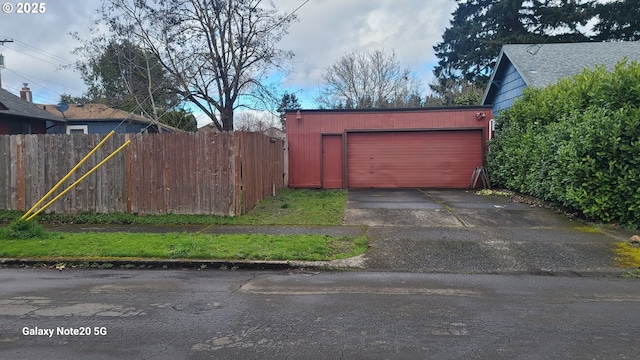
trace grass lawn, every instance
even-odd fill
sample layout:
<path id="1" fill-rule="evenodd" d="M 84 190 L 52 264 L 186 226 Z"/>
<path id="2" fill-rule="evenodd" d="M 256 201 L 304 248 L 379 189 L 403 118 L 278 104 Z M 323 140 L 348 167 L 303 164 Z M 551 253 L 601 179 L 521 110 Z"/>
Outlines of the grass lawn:
<path id="1" fill-rule="evenodd" d="M 27 239 L 18 239 L 11 235 L 11 227 L 0 228 L 0 257 L 52 260 L 63 258 L 73 258 L 78 260 L 155 258 L 160 259 L 252 260 L 331 260 L 351 257 L 365 252 L 367 240 L 366 236 L 354 237 L 333 237 L 318 235 L 208 234 L 176 233 L 167 234 L 113 233 L 51 233 L 37 234 Z M 43 214 L 38 217 L 39 223 L 178 225 L 199 224 L 222 225 L 341 225 L 346 199 L 346 191 L 296 190 L 284 189 L 275 196 L 264 200 L 247 214 L 237 217 L 190 215 L 178 215 L 138 216 L 130 214 L 81 214 L 72 216 L 57 214 Z M 0 211 L 0 222 L 9 223 L 22 216 L 19 212 Z M 23 232 L 30 233 L 37 224 L 29 222 Z"/>
<path id="2" fill-rule="evenodd" d="M 54 214 L 40 214 L 37 218 L 39 223 L 107 224 L 176 225 L 318 225 L 341 225 L 346 203 L 346 190 L 338 190 L 282 189 L 276 196 L 265 199 L 254 208 L 246 214 L 236 217 L 201 215 L 184 215 L 176 214 L 141 216 L 131 214 L 117 213 L 105 214 L 85 213 L 76 215 Z M 0 210 L 0 223 L 7 224 L 22 216 L 22 212 Z"/>
<path id="3" fill-rule="evenodd" d="M 229 234 L 221 235 L 174 233 L 168 234 L 98 233 L 50 233 L 44 238 L 19 239 L 11 240 L 0 237 L 0 257 L 15 258 L 31 258 L 51 260 L 58 258 L 71 258 L 79 260 L 89 260 L 123 258 L 128 259 L 195 259 L 218 260 L 334 260 L 353 256 L 363 253 L 366 249 L 366 238 L 331 237 L 319 235 L 291 235 Z"/>

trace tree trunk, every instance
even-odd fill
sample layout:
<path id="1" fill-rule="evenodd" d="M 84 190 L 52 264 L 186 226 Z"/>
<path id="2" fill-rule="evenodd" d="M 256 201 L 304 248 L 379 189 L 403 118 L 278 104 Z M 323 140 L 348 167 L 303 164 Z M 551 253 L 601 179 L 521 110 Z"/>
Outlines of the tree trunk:
<path id="1" fill-rule="evenodd" d="M 227 107 L 227 108 L 222 109 L 220 115 L 220 119 L 222 126 L 222 130 L 225 131 L 232 131 L 234 130 L 234 126 L 233 119 L 234 112 L 233 108 L 231 108 Z"/>

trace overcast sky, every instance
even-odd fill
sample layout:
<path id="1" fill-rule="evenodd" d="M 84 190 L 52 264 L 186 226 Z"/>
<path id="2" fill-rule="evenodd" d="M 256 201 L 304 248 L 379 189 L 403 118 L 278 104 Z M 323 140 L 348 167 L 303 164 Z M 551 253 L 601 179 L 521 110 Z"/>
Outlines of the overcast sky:
<path id="1" fill-rule="evenodd" d="M 279 45 L 281 49 L 294 51 L 295 55 L 292 71 L 282 82 L 283 87 L 297 94 L 306 109 L 315 107 L 313 99 L 321 82 L 321 72 L 342 55 L 355 50 L 364 52 L 374 49 L 382 49 L 388 52 L 394 51 L 401 64 L 415 73 L 422 80 L 425 90 L 433 77 L 432 72 L 436 60 L 432 46 L 438 43 L 455 7 L 455 0 L 310 0 L 296 12 L 299 21 L 291 26 L 288 34 Z M 41 0 L 45 5 L 45 13 L 21 14 L 16 13 L 17 1 L 3 0 L 14 5 L 11 13 L 0 12 L 0 40 L 15 40 L 0 47 L 6 68 L 0 70 L 3 88 L 17 94 L 24 83 L 28 83 L 34 94 L 34 101 L 41 103 L 57 103 L 61 94 L 66 93 L 78 96 L 85 92 L 85 86 L 78 73 L 72 70 L 61 69 L 62 65 L 73 63 L 76 59 L 71 51 L 79 45 L 68 33 L 75 32 L 86 38 L 91 37 L 89 32 L 97 18 L 96 10 L 102 2 L 83 0 Z M 276 6 L 283 12 L 289 13 L 303 4 L 306 0 L 274 0 Z"/>

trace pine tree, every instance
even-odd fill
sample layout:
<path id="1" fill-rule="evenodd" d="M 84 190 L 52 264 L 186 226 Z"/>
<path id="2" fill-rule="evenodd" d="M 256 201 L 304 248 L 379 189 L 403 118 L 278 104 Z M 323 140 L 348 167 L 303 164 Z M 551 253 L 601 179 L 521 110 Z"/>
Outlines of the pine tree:
<path id="1" fill-rule="evenodd" d="M 589 10 L 594 2 L 579 0 L 457 0 L 458 6 L 448 27 L 443 34 L 443 40 L 434 47 L 439 62 L 434 71 L 438 84 L 443 85 L 452 80 L 456 83 L 463 79 L 474 82 L 477 86 L 484 87 L 503 44 L 516 43 L 573 42 L 590 40 L 578 27 L 585 24 L 594 14 Z"/>
<path id="2" fill-rule="evenodd" d="M 640 5 L 638 0 L 620 0 L 596 5 L 595 11 L 598 15 L 598 21 L 594 26 L 593 30 L 598 34 L 596 40 L 620 40 L 633 41 L 640 40 Z"/>
<path id="3" fill-rule="evenodd" d="M 282 100 L 277 110 L 280 115 L 280 119 L 282 130 L 286 130 L 286 110 L 297 110 L 302 108 L 295 94 L 290 94 L 287 92 L 285 92 L 282 98 Z"/>

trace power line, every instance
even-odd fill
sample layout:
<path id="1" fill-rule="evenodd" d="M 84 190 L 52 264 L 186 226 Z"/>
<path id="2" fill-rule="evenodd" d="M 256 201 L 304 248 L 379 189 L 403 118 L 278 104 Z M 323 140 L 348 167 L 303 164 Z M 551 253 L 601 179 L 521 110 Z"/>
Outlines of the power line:
<path id="1" fill-rule="evenodd" d="M 50 52 L 45 51 L 21 41 L 17 40 L 14 40 L 13 43 L 18 46 L 26 49 L 29 51 L 36 53 L 45 57 L 53 60 L 58 63 L 69 64 L 75 63 L 70 60 Z M 13 50 L 17 52 L 24 53 L 17 50 L 17 49 L 13 48 Z M 24 54 L 30 56 L 34 55 Z M 41 60 L 43 59 L 37 58 Z M 58 65 L 60 64 L 55 64 Z"/>
<path id="2" fill-rule="evenodd" d="M 269 28 L 268 32 L 269 31 L 277 27 L 283 23 L 290 17 L 294 15 L 295 15 L 296 12 L 309 2 L 311 0 L 305 0 L 305 1 L 290 13 L 286 15 L 277 23 L 270 28 Z"/>
<path id="3" fill-rule="evenodd" d="M 5 69 L 8 71 L 16 75 L 29 82 L 30 83 L 37 85 L 58 95 L 62 95 L 61 93 L 57 91 L 47 87 L 26 77 L 25 74 L 20 73 L 16 71 L 14 71 L 10 69 Z M 45 98 L 46 97 L 40 96 L 37 97 Z M 49 98 L 48 100 L 53 100 Z"/>

